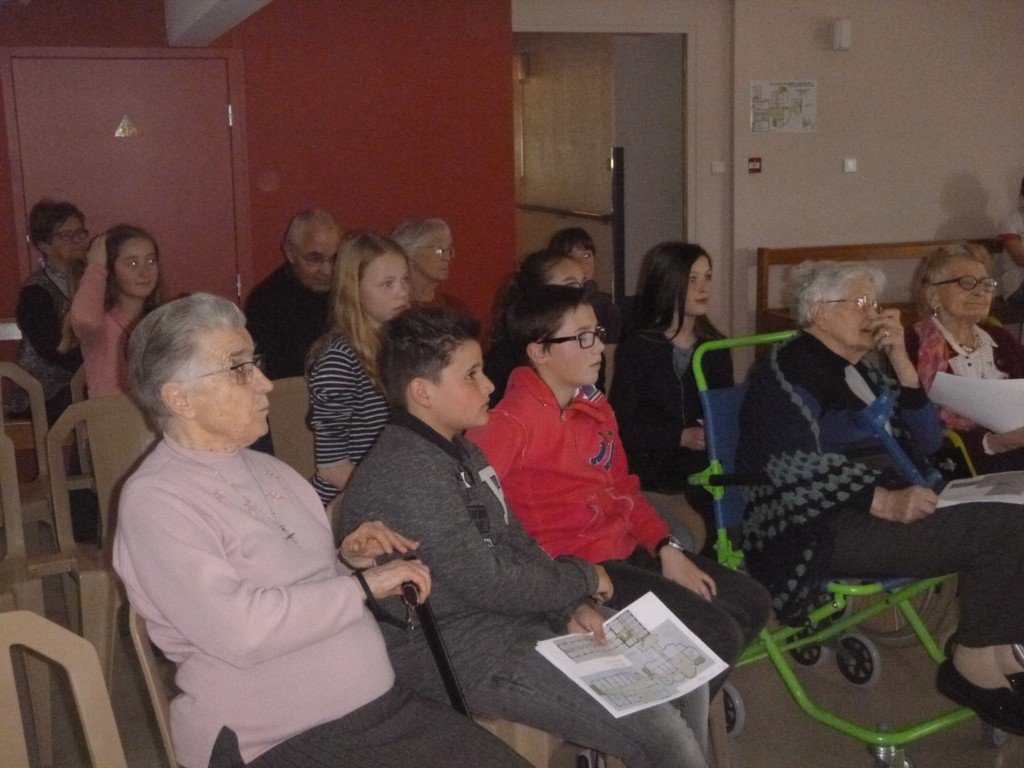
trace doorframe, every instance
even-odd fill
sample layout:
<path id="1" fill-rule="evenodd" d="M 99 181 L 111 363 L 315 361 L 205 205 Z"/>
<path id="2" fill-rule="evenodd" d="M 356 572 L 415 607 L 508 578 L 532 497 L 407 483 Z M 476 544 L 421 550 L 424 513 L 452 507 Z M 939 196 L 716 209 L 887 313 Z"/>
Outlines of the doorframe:
<path id="1" fill-rule="evenodd" d="M 695 170 L 696 164 L 696 108 L 695 99 L 696 89 L 694 60 L 698 46 L 698 29 L 694 26 L 663 18 L 657 22 L 625 23 L 596 23 L 579 18 L 559 19 L 552 17 L 543 23 L 522 19 L 513 3 L 512 33 L 557 33 L 632 34 L 683 35 L 685 39 L 683 58 L 685 85 L 685 148 L 686 166 L 684 183 L 686 191 L 685 215 L 686 237 L 693 238 L 696 227 L 696 213 L 697 203 Z"/>
<path id="2" fill-rule="evenodd" d="M 227 100 L 231 108 L 231 127 L 230 134 L 237 266 L 242 285 L 251 285 L 254 279 L 252 260 L 252 235 L 249 190 L 249 180 L 243 58 L 240 49 L 113 48 L 60 47 L 0 47 L 0 80 L 3 98 L 14 210 L 14 223 L 19 271 L 23 281 L 32 273 L 32 258 L 27 226 L 29 207 L 24 197 L 23 172 L 16 112 L 13 67 L 14 59 L 23 58 L 39 59 L 44 58 L 113 59 L 119 60 L 138 59 L 209 59 L 225 61 L 228 86 Z"/>

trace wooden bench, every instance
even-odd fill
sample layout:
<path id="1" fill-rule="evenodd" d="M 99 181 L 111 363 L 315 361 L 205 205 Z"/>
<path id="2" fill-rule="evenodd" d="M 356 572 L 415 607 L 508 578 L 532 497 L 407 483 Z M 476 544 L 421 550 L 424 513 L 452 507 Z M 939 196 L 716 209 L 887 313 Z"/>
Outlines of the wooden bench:
<path id="1" fill-rule="evenodd" d="M 755 332 L 762 333 L 793 329 L 795 325 L 788 308 L 783 305 L 782 287 L 787 267 L 808 260 L 823 260 L 864 262 L 880 269 L 887 275 L 887 286 L 882 299 L 883 305 L 900 308 L 904 326 L 915 322 L 918 318 L 914 295 L 913 277 L 920 260 L 942 245 L 963 241 L 953 240 L 928 241 L 799 247 L 789 248 L 758 248 Z M 996 239 L 973 239 L 969 241 L 983 245 L 993 254 L 1000 253 L 1003 245 Z M 1003 322 L 1020 322 L 1008 315 Z M 995 313 L 1001 317 L 1000 306 L 995 306 Z"/>

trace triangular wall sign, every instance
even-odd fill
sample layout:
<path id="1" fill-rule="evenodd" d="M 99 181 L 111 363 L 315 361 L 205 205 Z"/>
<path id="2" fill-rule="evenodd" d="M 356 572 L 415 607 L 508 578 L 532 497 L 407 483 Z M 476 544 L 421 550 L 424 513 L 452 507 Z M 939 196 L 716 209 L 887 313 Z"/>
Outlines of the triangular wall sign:
<path id="1" fill-rule="evenodd" d="M 120 138 L 134 137 L 138 135 L 138 131 L 136 126 L 126 114 L 120 122 L 118 127 L 115 132 L 115 137 Z"/>

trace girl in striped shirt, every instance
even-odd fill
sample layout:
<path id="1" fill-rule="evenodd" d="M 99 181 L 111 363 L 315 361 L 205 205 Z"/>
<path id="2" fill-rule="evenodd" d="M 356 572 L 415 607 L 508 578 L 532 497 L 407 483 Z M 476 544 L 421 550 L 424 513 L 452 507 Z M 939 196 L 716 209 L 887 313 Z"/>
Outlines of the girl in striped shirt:
<path id="1" fill-rule="evenodd" d="M 374 442 L 389 419 L 389 408 L 382 392 L 378 370 L 381 327 L 409 305 L 409 270 L 407 258 L 399 245 L 384 235 L 363 231 L 346 234 L 342 241 L 334 274 L 331 301 L 329 330 L 309 351 L 306 374 L 310 389 L 311 423 L 314 433 L 317 470 L 312 482 L 325 506 L 343 491 L 355 466 Z"/>

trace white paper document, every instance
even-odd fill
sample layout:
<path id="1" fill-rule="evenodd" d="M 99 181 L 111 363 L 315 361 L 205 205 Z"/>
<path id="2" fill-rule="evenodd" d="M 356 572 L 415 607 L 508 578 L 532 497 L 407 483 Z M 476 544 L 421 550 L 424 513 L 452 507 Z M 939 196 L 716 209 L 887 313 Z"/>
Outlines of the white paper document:
<path id="1" fill-rule="evenodd" d="M 942 507 L 971 502 L 1001 502 L 1021 505 L 1024 501 L 1024 471 L 995 473 L 952 481 L 940 493 L 937 507 Z"/>
<path id="2" fill-rule="evenodd" d="M 985 428 L 1001 434 L 1024 426 L 1024 379 L 976 379 L 939 372 L 936 376 L 928 395 L 933 402 L 949 408 Z"/>
<path id="3" fill-rule="evenodd" d="M 600 703 L 616 718 L 671 700 L 692 691 L 729 667 L 697 637 L 652 593 L 647 593 L 604 623 L 607 643 L 599 644 L 591 634 L 571 634 L 538 642 L 537 650 Z"/>

